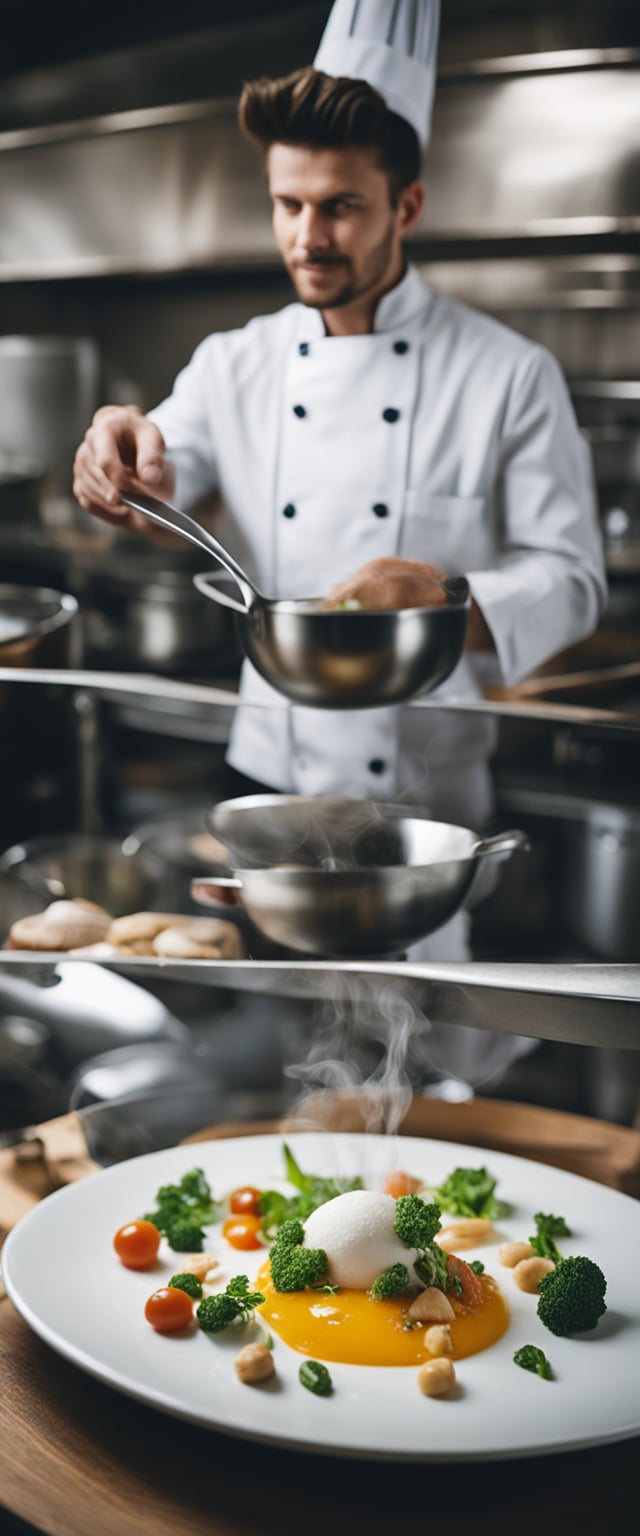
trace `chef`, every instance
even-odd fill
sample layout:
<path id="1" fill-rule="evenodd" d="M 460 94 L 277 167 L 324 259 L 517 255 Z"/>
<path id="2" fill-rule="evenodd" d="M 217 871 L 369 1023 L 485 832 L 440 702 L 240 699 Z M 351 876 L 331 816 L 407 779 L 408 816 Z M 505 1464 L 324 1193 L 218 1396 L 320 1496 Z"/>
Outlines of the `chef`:
<path id="1" fill-rule="evenodd" d="M 96 415 L 76 456 L 74 490 L 80 505 L 108 521 L 150 532 L 149 522 L 121 506 L 119 494 L 126 487 L 146 489 L 187 509 L 215 486 L 221 492 L 236 552 L 263 590 L 277 598 L 331 594 L 370 606 L 417 606 L 442 600 L 440 573 L 467 575 L 473 600 L 465 655 L 438 695 L 477 698 L 489 679 L 512 686 L 552 655 L 595 629 L 606 595 L 589 456 L 559 368 L 549 353 L 489 318 L 433 293 L 404 256 L 404 241 L 422 214 L 421 154 L 429 139 L 438 28 L 438 0 L 336 0 L 313 66 L 282 79 L 247 83 L 240 102 L 240 127 L 265 155 L 275 238 L 299 300 L 238 330 L 211 335 L 199 345 L 167 399 L 145 418 L 132 407 L 103 407 Z M 495 746 L 493 724 L 477 717 L 392 707 L 347 713 L 291 707 L 245 661 L 240 688 L 247 704 L 238 711 L 227 758 L 235 770 L 260 784 L 303 795 L 348 795 L 379 801 L 403 800 L 435 818 L 481 829 L 492 812 L 489 759 Z M 442 961 L 468 958 L 468 913 L 462 912 L 411 954 Z M 517 1042 L 496 1036 L 496 1063 L 517 1052 Z M 492 1037 L 469 1031 L 482 1055 Z M 251 700 L 272 701 L 279 709 L 251 708 Z"/>

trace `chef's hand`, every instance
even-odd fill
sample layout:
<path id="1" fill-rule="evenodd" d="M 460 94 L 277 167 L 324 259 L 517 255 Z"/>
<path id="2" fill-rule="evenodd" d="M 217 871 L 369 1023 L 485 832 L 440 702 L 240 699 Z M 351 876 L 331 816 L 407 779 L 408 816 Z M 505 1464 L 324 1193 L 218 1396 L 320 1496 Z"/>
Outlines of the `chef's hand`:
<path id="1" fill-rule="evenodd" d="M 325 599 L 329 606 L 338 606 L 349 601 L 357 601 L 363 609 L 398 609 L 444 605 L 448 600 L 443 585 L 447 574 L 437 566 L 416 561 L 391 557 L 376 559 L 367 563 L 352 577 L 335 585 Z"/>
<path id="2" fill-rule="evenodd" d="M 121 500 L 121 493 L 141 491 L 170 501 L 174 493 L 175 479 L 173 467 L 166 457 L 164 440 L 158 428 L 135 406 L 104 406 L 96 412 L 75 457 L 73 493 L 83 509 L 113 525 L 134 529 L 158 542 L 176 544 L 176 536 L 167 532 L 142 515 L 124 506 Z"/>
<path id="3" fill-rule="evenodd" d="M 448 578 L 440 567 L 426 563 L 391 557 L 374 560 L 365 565 L 351 578 L 334 586 L 326 597 L 327 606 L 336 607 L 350 601 L 357 601 L 363 609 L 395 609 L 444 605 L 448 599 L 443 584 Z M 476 602 L 472 600 L 464 649 L 493 653 L 496 649 L 494 639 Z"/>

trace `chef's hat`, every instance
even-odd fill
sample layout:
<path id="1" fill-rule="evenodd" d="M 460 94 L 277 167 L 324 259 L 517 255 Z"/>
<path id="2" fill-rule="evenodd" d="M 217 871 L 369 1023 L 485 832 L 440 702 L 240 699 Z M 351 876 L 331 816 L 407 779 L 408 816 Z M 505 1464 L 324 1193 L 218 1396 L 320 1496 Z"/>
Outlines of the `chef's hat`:
<path id="1" fill-rule="evenodd" d="M 314 61 L 314 68 L 330 75 L 363 79 L 381 93 L 390 110 L 410 121 L 423 147 L 428 143 L 435 82 L 440 0 L 335 0 Z"/>

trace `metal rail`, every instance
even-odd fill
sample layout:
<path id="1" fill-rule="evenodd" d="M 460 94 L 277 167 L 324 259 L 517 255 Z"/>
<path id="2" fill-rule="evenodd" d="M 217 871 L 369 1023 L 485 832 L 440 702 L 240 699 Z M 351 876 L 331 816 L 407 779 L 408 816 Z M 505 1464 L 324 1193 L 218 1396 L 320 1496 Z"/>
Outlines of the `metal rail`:
<path id="1" fill-rule="evenodd" d="M 121 703 L 133 698 L 179 704 L 207 705 L 218 708 L 288 709 L 292 706 L 283 698 L 282 703 L 248 697 L 214 685 L 190 683 L 148 674 L 134 674 L 72 669 L 45 669 L 9 668 L 0 666 L 0 683 L 66 687 L 96 693 L 111 702 Z M 485 698 L 436 698 L 429 696 L 414 699 L 407 707 L 440 712 L 451 712 L 561 724 L 588 726 L 621 733 L 640 735 L 640 714 L 580 705 L 552 703 L 546 700 L 521 700 Z"/>

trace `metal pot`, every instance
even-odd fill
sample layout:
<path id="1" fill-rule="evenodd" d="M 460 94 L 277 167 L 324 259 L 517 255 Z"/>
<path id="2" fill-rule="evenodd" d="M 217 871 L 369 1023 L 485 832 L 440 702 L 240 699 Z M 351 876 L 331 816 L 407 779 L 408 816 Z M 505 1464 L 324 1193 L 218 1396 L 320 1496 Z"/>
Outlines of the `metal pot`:
<path id="1" fill-rule="evenodd" d="M 12 583 L 1 583 L 0 588 L 0 666 L 21 667 L 66 665 L 70 658 L 70 625 L 78 611 L 78 603 L 73 596 L 47 588 L 24 586 Z"/>
<path id="2" fill-rule="evenodd" d="M 462 654 L 471 602 L 468 583 L 463 576 L 442 580 L 443 605 L 394 611 L 338 611 L 327 608 L 322 596 L 293 600 L 272 600 L 260 593 L 242 567 L 214 537 L 180 509 L 147 495 L 129 492 L 121 498 L 126 505 L 210 553 L 237 584 L 242 601 L 223 593 L 209 574 L 193 576 L 194 584 L 203 595 L 235 610 L 237 630 L 243 651 L 263 678 L 293 702 L 322 708 L 349 709 L 379 706 L 405 701 L 425 690 L 431 691 L 452 673 Z"/>
<path id="3" fill-rule="evenodd" d="M 103 623 L 95 626 L 94 645 L 127 657 L 127 663 L 164 672 L 190 670 L 194 672 L 235 670 L 241 658 L 231 614 L 222 607 L 209 605 L 204 609 L 194 601 L 192 571 L 172 553 L 159 564 L 158 557 L 143 551 L 128 550 L 126 558 L 117 556 L 95 577 L 92 594 L 93 605 Z"/>
<path id="4" fill-rule="evenodd" d="M 640 903 L 640 811 L 630 807 L 584 802 L 579 819 L 568 821 L 565 827 L 566 922 L 572 933 L 595 954 L 611 961 L 636 962 L 640 960 L 640 924 L 638 918 Z"/>
<path id="5" fill-rule="evenodd" d="M 329 850 L 321 867 L 300 847 L 289 865 L 272 868 L 236 868 L 232 877 L 193 882 L 194 897 L 208 905 L 219 905 L 214 893 L 217 887 L 238 892 L 242 905 L 254 924 L 270 939 L 293 950 L 334 957 L 381 956 L 399 952 L 441 927 L 461 906 L 470 889 L 481 859 L 529 847 L 525 833 L 513 830 L 485 840 L 467 828 L 426 820 L 399 816 L 392 820 L 376 820 L 358 832 L 350 842 L 349 867 L 335 867 L 337 860 Z M 211 889 L 212 901 L 207 901 L 207 888 Z M 351 815 L 353 802 L 345 802 Z M 346 848 L 344 838 L 336 846 Z"/>
<path id="6" fill-rule="evenodd" d="M 61 491 L 71 491 L 75 450 L 90 422 L 98 401 L 99 362 L 97 349 L 93 339 L 82 337 L 7 335 L 0 337 L 0 397 L 3 403 L 0 423 L 0 450 L 38 457 L 54 485 Z"/>
<path id="7" fill-rule="evenodd" d="M 38 461 L 13 454 L 0 452 L 0 523 L 14 523 L 20 527 L 36 524 L 39 520 L 40 496 L 44 478 L 42 466 Z"/>
<path id="8" fill-rule="evenodd" d="M 0 874 L 9 877 L 13 884 L 30 893 L 39 904 L 34 910 L 40 910 L 55 900 L 80 898 L 100 904 L 114 917 L 145 909 L 155 903 L 158 884 L 162 874 L 162 865 L 151 851 L 141 849 L 135 840 L 121 844 L 117 839 L 79 834 L 66 834 L 29 840 L 8 848 L 0 857 Z"/>

